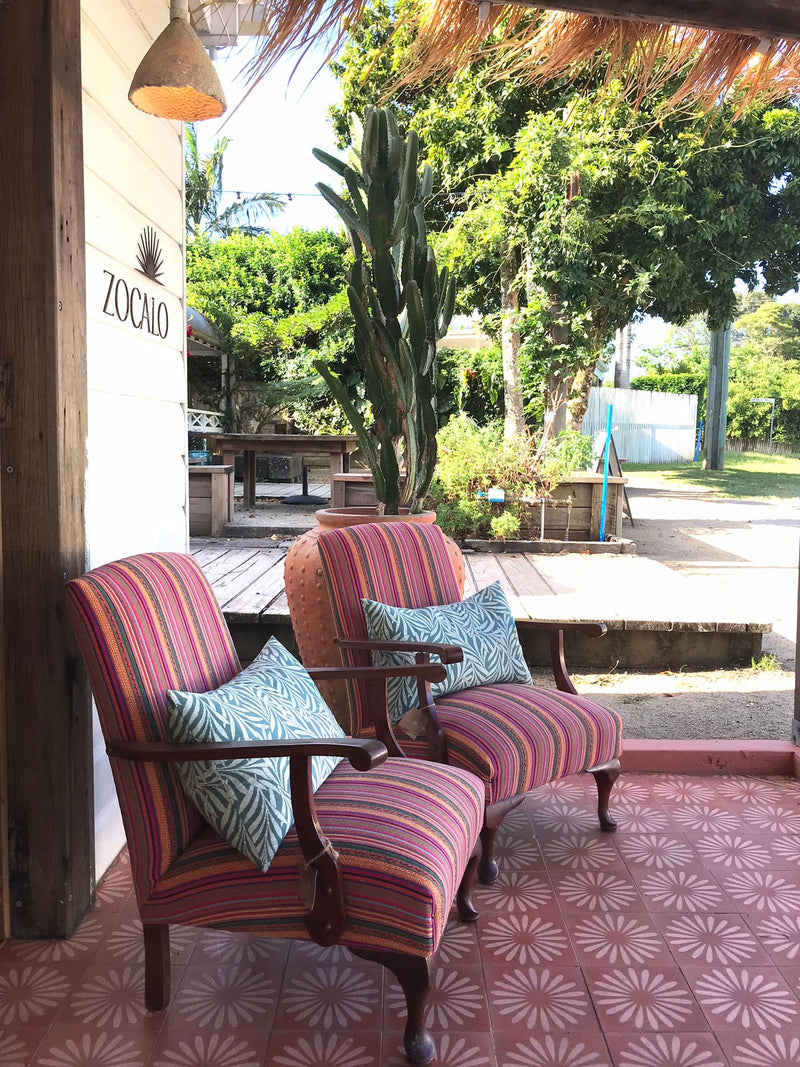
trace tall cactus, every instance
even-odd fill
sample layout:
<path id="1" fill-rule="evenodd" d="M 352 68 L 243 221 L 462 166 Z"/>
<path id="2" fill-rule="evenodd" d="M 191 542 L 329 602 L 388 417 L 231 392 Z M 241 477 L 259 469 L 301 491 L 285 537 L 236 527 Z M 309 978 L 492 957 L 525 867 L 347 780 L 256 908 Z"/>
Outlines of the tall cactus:
<path id="1" fill-rule="evenodd" d="M 355 324 L 354 335 L 356 354 L 363 373 L 365 395 L 372 408 L 373 423 L 368 427 L 338 376 L 320 361 L 315 364 L 352 425 L 371 470 L 381 512 L 397 515 L 400 508 L 420 511 L 432 479 L 437 457 L 436 434 L 438 430 L 436 344 L 446 333 L 454 310 L 454 284 L 446 268 L 438 273 L 434 253 L 428 242 L 423 206 L 432 193 L 433 175 L 428 165 L 418 174 L 418 136 L 412 130 L 404 140 L 391 109 L 369 107 L 366 111 L 354 166 L 316 148 L 313 155 L 343 178 L 349 194 L 349 203 L 322 182 L 316 187 L 339 214 L 347 228 L 355 260 L 348 273 L 348 297 Z"/>

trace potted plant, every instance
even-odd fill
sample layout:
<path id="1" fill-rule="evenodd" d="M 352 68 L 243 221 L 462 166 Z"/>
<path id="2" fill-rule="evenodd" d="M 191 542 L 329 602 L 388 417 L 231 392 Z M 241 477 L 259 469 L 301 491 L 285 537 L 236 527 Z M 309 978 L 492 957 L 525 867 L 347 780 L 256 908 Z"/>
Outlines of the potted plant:
<path id="1" fill-rule="evenodd" d="M 428 241 L 423 207 L 432 193 L 433 175 L 428 164 L 418 173 L 418 137 L 412 129 L 404 139 L 391 109 L 368 107 L 357 135 L 352 162 L 345 162 L 317 148 L 313 155 L 343 178 L 349 193 L 349 203 L 323 182 L 316 187 L 339 214 L 346 227 L 355 259 L 347 277 L 347 293 L 354 320 L 355 349 L 371 420 L 368 425 L 350 393 L 325 363 L 315 363 L 358 436 L 360 448 L 372 474 L 379 515 L 420 511 L 434 474 L 437 455 L 437 343 L 446 333 L 453 313 L 455 289 L 446 267 L 438 271 L 434 252 Z"/>
<path id="2" fill-rule="evenodd" d="M 354 321 L 354 341 L 369 418 L 364 418 L 352 394 L 324 363 L 315 364 L 356 432 L 373 480 L 378 507 L 329 509 L 316 512 L 320 526 L 292 542 L 285 562 L 285 586 L 299 652 L 305 665 L 336 665 L 342 661 L 334 640 L 335 628 L 316 541 L 322 528 L 358 522 L 391 521 L 400 518 L 432 522 L 436 513 L 421 510 L 433 477 L 437 456 L 437 341 L 446 334 L 454 308 L 454 284 L 446 269 L 439 271 L 427 235 L 423 206 L 432 193 L 433 175 L 429 166 L 418 171 L 418 136 L 411 130 L 404 139 L 390 109 L 369 107 L 355 137 L 356 147 L 349 163 L 316 149 L 314 155 L 343 179 L 349 194 L 349 203 L 324 183 L 317 186 L 322 194 L 338 212 L 347 229 L 355 260 L 347 276 L 347 293 Z M 323 694 L 340 721 L 347 722 L 347 697 L 341 684 L 321 683 Z M 453 557 L 461 559 L 457 546 L 452 542 Z"/>

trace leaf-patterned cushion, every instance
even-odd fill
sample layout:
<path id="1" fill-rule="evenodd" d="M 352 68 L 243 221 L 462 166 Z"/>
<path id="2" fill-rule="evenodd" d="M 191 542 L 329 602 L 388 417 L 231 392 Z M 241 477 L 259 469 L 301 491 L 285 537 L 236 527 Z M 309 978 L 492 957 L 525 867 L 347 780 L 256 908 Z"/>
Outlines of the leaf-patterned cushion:
<path id="1" fill-rule="evenodd" d="M 168 691 L 168 730 L 173 743 L 195 742 L 327 738 L 345 736 L 306 670 L 275 638 L 271 638 L 255 660 L 237 676 L 211 693 Z M 293 822 L 288 757 L 281 758 L 199 761 L 177 765 L 185 791 L 214 829 L 265 872 Z M 337 757 L 317 756 L 312 758 L 314 790 L 318 789 L 341 759 Z"/>
<path id="2" fill-rule="evenodd" d="M 463 662 L 446 665 L 447 676 L 443 682 L 431 685 L 434 700 L 451 693 L 481 685 L 504 682 L 532 682 L 519 642 L 514 619 L 500 582 L 495 582 L 473 595 L 457 603 L 419 608 L 400 608 L 368 599 L 361 600 L 370 639 L 444 643 L 459 645 L 463 650 Z M 390 678 L 387 685 L 390 719 L 394 724 L 410 709 L 418 705 L 417 682 L 412 678 Z M 377 666 L 402 665 L 415 662 L 413 653 L 374 651 L 373 660 Z"/>

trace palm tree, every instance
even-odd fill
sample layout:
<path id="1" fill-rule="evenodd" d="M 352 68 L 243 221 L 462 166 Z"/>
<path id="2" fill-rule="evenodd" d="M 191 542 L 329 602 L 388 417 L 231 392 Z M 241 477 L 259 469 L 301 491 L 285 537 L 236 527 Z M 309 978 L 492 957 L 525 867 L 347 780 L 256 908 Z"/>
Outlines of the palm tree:
<path id="1" fill-rule="evenodd" d="M 215 141 L 212 151 L 207 155 L 200 155 L 195 124 L 185 124 L 185 174 L 186 230 L 189 237 L 205 234 L 211 236 L 226 236 L 236 231 L 252 234 L 262 232 L 263 227 L 256 225 L 258 219 L 268 218 L 285 209 L 284 201 L 279 195 L 263 192 L 239 199 L 222 210 L 220 206 L 223 195 L 223 157 L 229 143 L 227 136 Z"/>

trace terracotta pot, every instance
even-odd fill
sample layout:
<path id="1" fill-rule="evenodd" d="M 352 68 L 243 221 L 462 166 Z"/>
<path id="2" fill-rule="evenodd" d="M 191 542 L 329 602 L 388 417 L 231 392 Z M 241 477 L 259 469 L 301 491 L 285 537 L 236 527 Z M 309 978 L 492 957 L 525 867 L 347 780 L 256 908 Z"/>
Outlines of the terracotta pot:
<path id="1" fill-rule="evenodd" d="M 317 541 L 321 533 L 327 530 L 366 523 L 403 521 L 410 522 L 433 523 L 437 515 L 432 511 L 413 514 L 377 515 L 374 508 L 364 507 L 325 508 L 316 512 L 318 526 L 295 540 L 288 551 L 285 563 L 285 586 L 294 634 L 304 666 L 342 666 L 341 652 L 334 643 L 335 627 Z M 319 687 L 324 698 L 345 730 L 349 732 L 350 718 L 346 689 L 343 683 L 320 683 Z M 457 545 L 448 538 L 448 549 L 460 589 L 463 593 L 465 574 L 463 555 Z"/>

